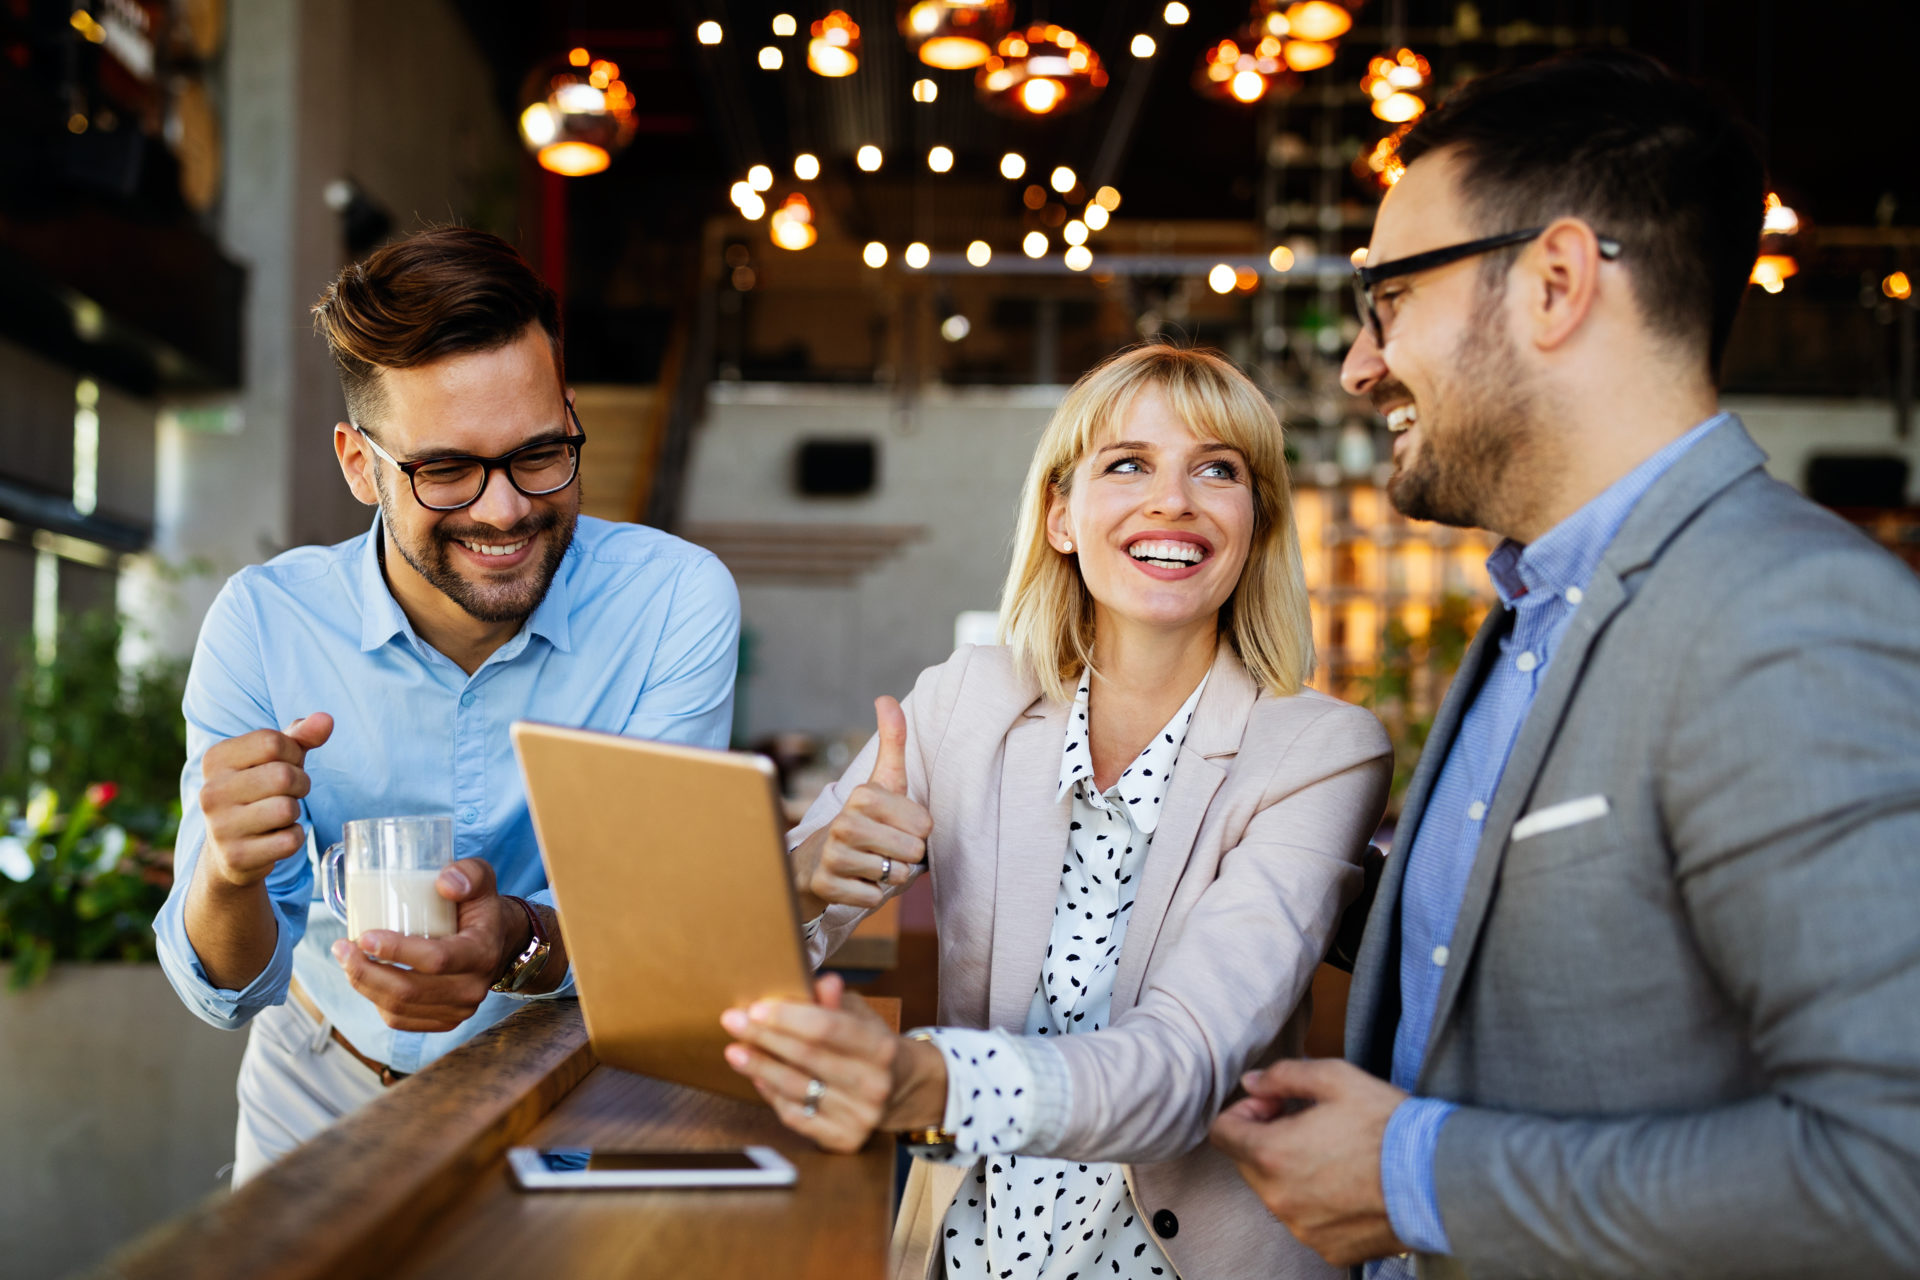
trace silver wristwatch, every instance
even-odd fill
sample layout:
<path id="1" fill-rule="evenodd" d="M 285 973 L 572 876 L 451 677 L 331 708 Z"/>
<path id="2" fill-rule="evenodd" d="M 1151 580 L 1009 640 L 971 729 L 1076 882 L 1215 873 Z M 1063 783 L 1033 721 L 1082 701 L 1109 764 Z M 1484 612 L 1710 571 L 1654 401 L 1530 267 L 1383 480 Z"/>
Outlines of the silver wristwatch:
<path id="1" fill-rule="evenodd" d="M 518 993 L 535 981 L 546 967 L 552 948 L 539 913 L 524 898 L 512 897 L 526 913 L 530 926 L 530 939 L 527 945 L 510 964 L 503 975 L 492 986 L 491 991 L 509 994 Z"/>

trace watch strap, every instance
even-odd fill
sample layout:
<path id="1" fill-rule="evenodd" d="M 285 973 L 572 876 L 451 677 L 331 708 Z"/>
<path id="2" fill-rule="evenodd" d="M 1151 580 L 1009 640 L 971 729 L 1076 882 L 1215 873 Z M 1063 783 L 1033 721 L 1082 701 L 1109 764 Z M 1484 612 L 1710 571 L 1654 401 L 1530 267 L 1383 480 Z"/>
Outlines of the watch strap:
<path id="1" fill-rule="evenodd" d="M 513 960 L 491 990 L 501 993 L 516 994 L 536 980 L 545 967 L 551 951 L 551 943 L 540 915 L 530 902 L 521 897 L 509 896 L 509 900 L 517 903 L 527 915 L 530 928 L 530 938 L 528 944 Z"/>

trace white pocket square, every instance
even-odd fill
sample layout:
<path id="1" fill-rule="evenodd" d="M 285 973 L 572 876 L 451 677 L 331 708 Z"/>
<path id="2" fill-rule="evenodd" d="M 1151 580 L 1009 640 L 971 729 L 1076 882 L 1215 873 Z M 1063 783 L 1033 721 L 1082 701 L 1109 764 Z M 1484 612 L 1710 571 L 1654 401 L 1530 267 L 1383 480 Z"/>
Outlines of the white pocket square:
<path id="1" fill-rule="evenodd" d="M 1596 820 L 1610 812 L 1610 804 L 1604 795 L 1596 794 L 1553 805 L 1526 815 L 1515 823 L 1511 831 L 1510 840 L 1516 842 L 1530 837 Z"/>

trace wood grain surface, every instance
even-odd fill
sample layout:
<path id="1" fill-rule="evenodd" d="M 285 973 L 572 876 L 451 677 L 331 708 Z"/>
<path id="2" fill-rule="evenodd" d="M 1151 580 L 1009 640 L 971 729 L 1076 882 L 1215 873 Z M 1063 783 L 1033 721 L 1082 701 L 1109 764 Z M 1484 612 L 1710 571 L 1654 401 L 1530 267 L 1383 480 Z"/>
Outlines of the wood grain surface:
<path id="1" fill-rule="evenodd" d="M 831 1156 L 783 1128 L 767 1108 L 595 1065 L 575 1001 L 536 1002 L 394 1088 L 279 1162 L 236 1193 L 217 1195 L 114 1256 L 95 1276 L 129 1280 L 305 1280 L 386 1276 L 442 1280 L 670 1276 L 713 1278 L 777 1276 L 829 1280 L 880 1280 L 885 1271 L 893 1205 L 893 1142 L 882 1137 L 854 1156 Z M 792 1189 L 522 1193 L 504 1163 L 506 1148 L 521 1144 L 690 1149 L 768 1145 L 794 1162 L 800 1178 Z"/>
<path id="2" fill-rule="evenodd" d="M 309 1278 L 383 1275 L 445 1208 L 468 1191 L 478 1175 L 502 1162 L 502 1153 L 541 1121 L 595 1067 L 577 1004 L 571 1000 L 532 1003 L 303 1145 L 234 1193 L 217 1193 L 192 1212 L 158 1228 L 110 1259 L 97 1275 L 140 1280 L 301 1280 Z"/>
<path id="3" fill-rule="evenodd" d="M 773 1147 L 796 1166 L 799 1182 L 791 1188 L 725 1190 L 524 1192 L 516 1189 L 502 1160 L 493 1163 L 412 1254 L 386 1272 L 399 1280 L 522 1280 L 526 1277 L 673 1278 L 728 1280 L 777 1276 L 794 1280 L 883 1280 L 892 1221 L 893 1141 L 882 1137 L 852 1157 L 827 1154 L 783 1128 L 768 1109 L 601 1066 L 527 1137 L 526 1145 L 706 1149 L 758 1144 Z"/>

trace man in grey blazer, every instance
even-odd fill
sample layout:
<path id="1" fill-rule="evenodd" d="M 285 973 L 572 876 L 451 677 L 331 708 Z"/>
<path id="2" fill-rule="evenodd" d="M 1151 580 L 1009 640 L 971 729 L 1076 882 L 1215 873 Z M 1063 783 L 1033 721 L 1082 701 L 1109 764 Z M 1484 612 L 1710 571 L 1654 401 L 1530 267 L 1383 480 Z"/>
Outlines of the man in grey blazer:
<path id="1" fill-rule="evenodd" d="M 1704 96 L 1647 59 L 1613 53 L 1577 55 L 1477 82 L 1419 124 L 1402 144 L 1407 173 L 1382 204 L 1359 289 L 1364 325 L 1343 369 L 1349 391 L 1370 396 L 1397 430 L 1390 496 L 1407 515 L 1505 534 L 1488 566 L 1500 597 L 1447 695 L 1414 778 L 1355 968 L 1345 1062 L 1284 1062 L 1255 1077 L 1213 1133 L 1275 1214 L 1324 1257 L 1381 1276 L 1920 1276 L 1920 580 L 1842 522 L 1766 476 L 1762 451 L 1716 402 L 1715 373 L 1757 244 L 1764 174 L 1745 132 Z"/>

